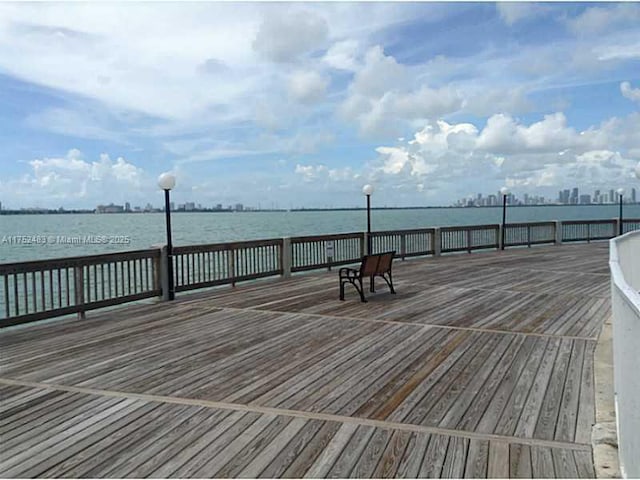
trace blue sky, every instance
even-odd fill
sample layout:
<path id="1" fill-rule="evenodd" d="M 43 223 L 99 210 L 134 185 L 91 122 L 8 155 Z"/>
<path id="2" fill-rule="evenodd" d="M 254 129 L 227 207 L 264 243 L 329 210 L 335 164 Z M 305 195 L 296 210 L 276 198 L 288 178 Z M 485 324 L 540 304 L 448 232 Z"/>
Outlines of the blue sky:
<path id="1" fill-rule="evenodd" d="M 349 206 L 362 204 L 361 189 L 366 182 L 375 184 L 374 202 L 387 205 L 439 205 L 476 192 L 490 193 L 507 184 L 514 192 L 556 196 L 558 189 L 579 186 L 587 190 L 638 186 L 633 171 L 640 159 L 640 3 L 241 3 L 0 3 L 0 200 L 6 209 L 34 206 L 91 208 L 100 203 L 161 204 L 156 177 L 166 170 L 177 174 L 176 202 L 295 206 Z"/>

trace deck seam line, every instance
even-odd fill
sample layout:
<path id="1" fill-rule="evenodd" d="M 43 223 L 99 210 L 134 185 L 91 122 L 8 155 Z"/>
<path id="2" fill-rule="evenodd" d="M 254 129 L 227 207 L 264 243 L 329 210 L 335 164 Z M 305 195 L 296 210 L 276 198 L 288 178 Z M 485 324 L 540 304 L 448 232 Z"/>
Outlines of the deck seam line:
<path id="1" fill-rule="evenodd" d="M 181 405 L 189 405 L 238 411 L 285 416 L 310 420 L 331 421 L 343 423 L 348 423 L 377 428 L 391 429 L 421 433 L 438 434 L 479 440 L 498 441 L 534 446 L 540 446 L 552 448 L 561 448 L 580 451 L 591 451 L 591 444 L 586 444 L 492 434 L 402 423 L 317 412 L 310 412 L 272 407 L 177 397 L 133 393 L 99 389 L 19 380 L 7 378 L 0 378 L 0 384 L 9 385 L 15 385 L 76 393 L 135 399 Z"/>
<path id="2" fill-rule="evenodd" d="M 565 335 L 560 335 L 530 332 L 514 331 L 473 327 L 466 327 L 421 323 L 379 319 L 375 318 L 362 318 L 347 316 L 341 316 L 301 312 L 296 312 L 276 310 L 266 310 L 255 308 L 219 307 L 223 310 L 238 311 L 245 311 L 262 313 L 269 312 L 283 314 L 307 316 L 319 319 L 325 318 L 330 319 L 380 323 L 396 325 L 409 325 L 418 327 L 439 328 L 453 330 L 471 331 L 483 333 L 508 334 L 539 337 L 546 338 L 553 338 L 590 341 L 597 341 L 597 337 L 588 337 Z"/>

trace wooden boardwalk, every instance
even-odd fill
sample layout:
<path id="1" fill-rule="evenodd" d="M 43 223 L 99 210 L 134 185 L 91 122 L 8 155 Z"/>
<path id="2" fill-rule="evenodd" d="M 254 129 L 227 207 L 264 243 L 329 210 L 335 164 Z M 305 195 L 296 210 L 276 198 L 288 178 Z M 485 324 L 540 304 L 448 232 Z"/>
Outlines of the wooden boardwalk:
<path id="1" fill-rule="evenodd" d="M 176 302 L 131 306 L 77 320 L 65 320 L 0 332 L 0 476 L 12 477 L 593 477 L 590 430 L 594 419 L 593 354 L 600 327 L 609 315 L 608 243 L 597 243 L 445 256 L 394 262 L 397 295 L 390 295 L 382 282 L 367 304 L 360 303 L 355 290 L 347 288 L 346 302 L 339 302 L 336 272 L 296 276 L 289 280 L 266 281 L 182 296 Z"/>

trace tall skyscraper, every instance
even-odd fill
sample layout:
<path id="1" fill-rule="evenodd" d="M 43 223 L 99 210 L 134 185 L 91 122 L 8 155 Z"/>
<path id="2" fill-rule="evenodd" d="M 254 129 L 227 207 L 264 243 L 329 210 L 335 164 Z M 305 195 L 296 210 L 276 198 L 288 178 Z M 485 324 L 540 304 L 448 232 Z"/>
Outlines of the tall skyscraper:
<path id="1" fill-rule="evenodd" d="M 579 189 L 576 187 L 575 186 L 572 190 L 571 194 L 570 201 L 569 203 L 574 204 L 578 204 L 579 196 Z"/>
<path id="2" fill-rule="evenodd" d="M 637 202 L 636 197 L 636 189 L 634 188 L 631 189 L 630 198 L 632 203 L 636 203 Z"/>

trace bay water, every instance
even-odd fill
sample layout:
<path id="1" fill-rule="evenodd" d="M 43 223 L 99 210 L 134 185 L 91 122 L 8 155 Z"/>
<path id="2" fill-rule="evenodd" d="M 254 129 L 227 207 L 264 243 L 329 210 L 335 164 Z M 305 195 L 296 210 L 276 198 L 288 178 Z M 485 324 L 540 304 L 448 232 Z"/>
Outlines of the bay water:
<path id="1" fill-rule="evenodd" d="M 132 213 L 128 214 L 59 214 L 37 215 L 0 215 L 0 263 L 15 262 L 143 249 L 166 242 L 165 218 L 163 213 Z M 176 212 L 171 214 L 173 243 L 177 246 L 296 236 L 366 231 L 366 212 L 362 210 L 350 211 L 233 212 Z M 496 224 L 501 222 L 502 207 L 470 207 L 466 208 L 445 208 L 372 210 L 372 230 L 392 230 L 446 226 Z M 618 205 L 589 205 L 585 206 L 536 206 L 507 208 L 507 222 L 528 222 L 558 220 L 610 219 L 618 217 Z M 640 204 L 624 206 L 624 218 L 640 218 Z"/>

